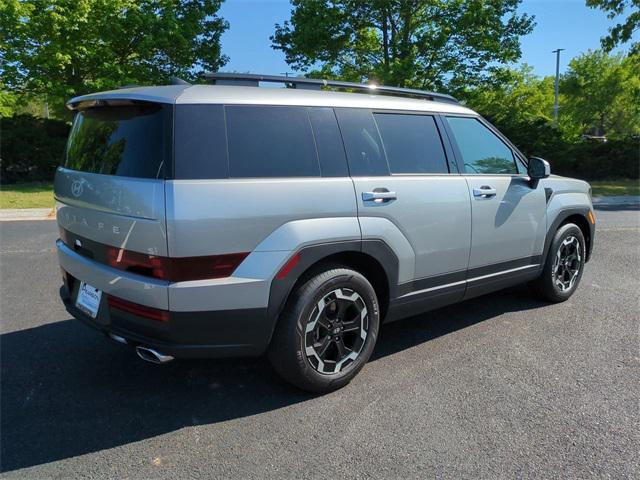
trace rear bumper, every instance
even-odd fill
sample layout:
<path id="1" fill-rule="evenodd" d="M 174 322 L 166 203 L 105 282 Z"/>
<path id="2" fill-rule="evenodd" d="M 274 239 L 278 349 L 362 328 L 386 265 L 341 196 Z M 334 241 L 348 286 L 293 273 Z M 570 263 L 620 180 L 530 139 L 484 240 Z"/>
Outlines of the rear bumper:
<path id="1" fill-rule="evenodd" d="M 76 288 L 72 291 L 65 285 L 60 288 L 60 296 L 68 312 L 75 318 L 89 326 L 105 334 L 113 334 L 123 338 L 132 346 L 144 346 L 152 348 L 163 354 L 179 358 L 218 358 L 262 355 L 267 347 L 271 332 L 267 327 L 267 309 L 255 309 L 203 312 L 170 312 L 169 322 L 160 322 L 139 317 L 127 313 L 109 309 L 103 296 L 98 317 L 94 319 L 75 307 L 74 302 Z"/>
<path id="2" fill-rule="evenodd" d="M 118 270 L 81 255 L 59 240 L 57 246 L 59 262 L 68 277 L 68 281 L 59 292 L 68 312 L 82 322 L 107 334 L 111 333 L 126 339 L 129 344 L 146 346 L 177 358 L 190 358 L 249 356 L 260 355 L 266 350 L 273 330 L 273 318 L 267 315 L 269 283 L 266 279 L 231 277 L 206 281 L 171 283 Z M 80 281 L 84 281 L 103 292 L 98 315 L 95 320 L 74 306 Z M 124 311 L 116 306 L 109 307 L 107 295 L 143 306 L 168 312 L 168 320 L 160 321 Z"/>

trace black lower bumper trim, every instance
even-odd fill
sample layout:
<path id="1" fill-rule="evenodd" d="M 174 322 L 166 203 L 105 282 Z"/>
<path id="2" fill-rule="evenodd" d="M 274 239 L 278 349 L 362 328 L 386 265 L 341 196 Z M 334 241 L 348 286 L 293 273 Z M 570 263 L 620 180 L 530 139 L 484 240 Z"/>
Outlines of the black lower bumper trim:
<path id="1" fill-rule="evenodd" d="M 250 309 L 204 312 L 171 312 L 169 325 L 152 326 L 154 321 L 141 318 L 125 313 L 112 313 L 106 322 L 95 320 L 74 306 L 67 288 L 63 286 L 60 290 L 60 295 L 67 311 L 75 318 L 87 325 L 106 334 L 113 334 L 124 339 L 132 346 L 143 345 L 154 349 L 163 354 L 170 355 L 176 358 L 217 358 L 251 356 L 257 356 L 263 354 L 268 344 L 270 332 L 266 320 L 266 309 Z"/>

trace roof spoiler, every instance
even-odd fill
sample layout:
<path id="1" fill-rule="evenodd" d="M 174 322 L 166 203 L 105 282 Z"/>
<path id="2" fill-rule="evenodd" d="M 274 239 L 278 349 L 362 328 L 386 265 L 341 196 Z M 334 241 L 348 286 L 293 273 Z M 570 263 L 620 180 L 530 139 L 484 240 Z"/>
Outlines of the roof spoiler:
<path id="1" fill-rule="evenodd" d="M 324 87 L 338 89 L 346 89 L 370 93 L 416 98 L 449 103 L 459 104 L 458 100 L 450 95 L 413 89 L 351 82 L 300 77 L 235 73 L 216 72 L 214 73 L 207 73 L 203 76 L 217 85 L 251 86 L 259 87 L 261 82 L 274 83 L 283 83 L 289 88 L 316 90 L 320 90 Z"/>

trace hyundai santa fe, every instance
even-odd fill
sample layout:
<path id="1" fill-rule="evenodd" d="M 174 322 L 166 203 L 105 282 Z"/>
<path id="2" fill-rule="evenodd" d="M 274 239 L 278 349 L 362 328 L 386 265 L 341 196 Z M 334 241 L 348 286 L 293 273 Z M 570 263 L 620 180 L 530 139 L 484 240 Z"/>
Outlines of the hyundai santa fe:
<path id="1" fill-rule="evenodd" d="M 371 357 L 382 324 L 528 281 L 535 294 L 551 302 L 565 301 L 575 292 L 593 248 L 595 228 L 589 185 L 583 181 L 550 175 L 549 163 L 539 158 L 525 158 L 512 143 L 483 118 L 448 95 L 413 90 L 310 79 L 212 73 L 209 84 L 128 88 L 76 97 L 67 104 L 75 113 L 64 164 L 56 172 L 55 195 L 60 237 L 56 245 L 63 278 L 61 296 L 70 314 L 119 342 L 132 346 L 141 358 L 158 364 L 181 358 L 267 355 L 276 371 L 290 383 L 309 391 L 326 392 L 347 384 Z M 282 82 L 289 88 L 263 88 L 264 82 Z"/>

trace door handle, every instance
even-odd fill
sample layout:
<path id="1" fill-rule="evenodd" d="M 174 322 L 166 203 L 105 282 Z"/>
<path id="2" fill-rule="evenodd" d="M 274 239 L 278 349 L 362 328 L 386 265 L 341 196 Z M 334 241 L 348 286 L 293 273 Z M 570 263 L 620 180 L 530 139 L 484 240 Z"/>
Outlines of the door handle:
<path id="1" fill-rule="evenodd" d="M 389 191 L 385 189 L 375 189 L 374 191 L 362 192 L 362 198 L 364 202 L 385 203 L 398 199 L 397 198 L 396 192 Z"/>
<path id="2" fill-rule="evenodd" d="M 488 186 L 484 185 L 486 186 L 482 186 L 479 188 L 474 188 L 473 191 L 473 195 L 476 197 L 480 197 L 487 198 L 495 196 L 497 194 L 497 190 L 495 188 Z"/>

